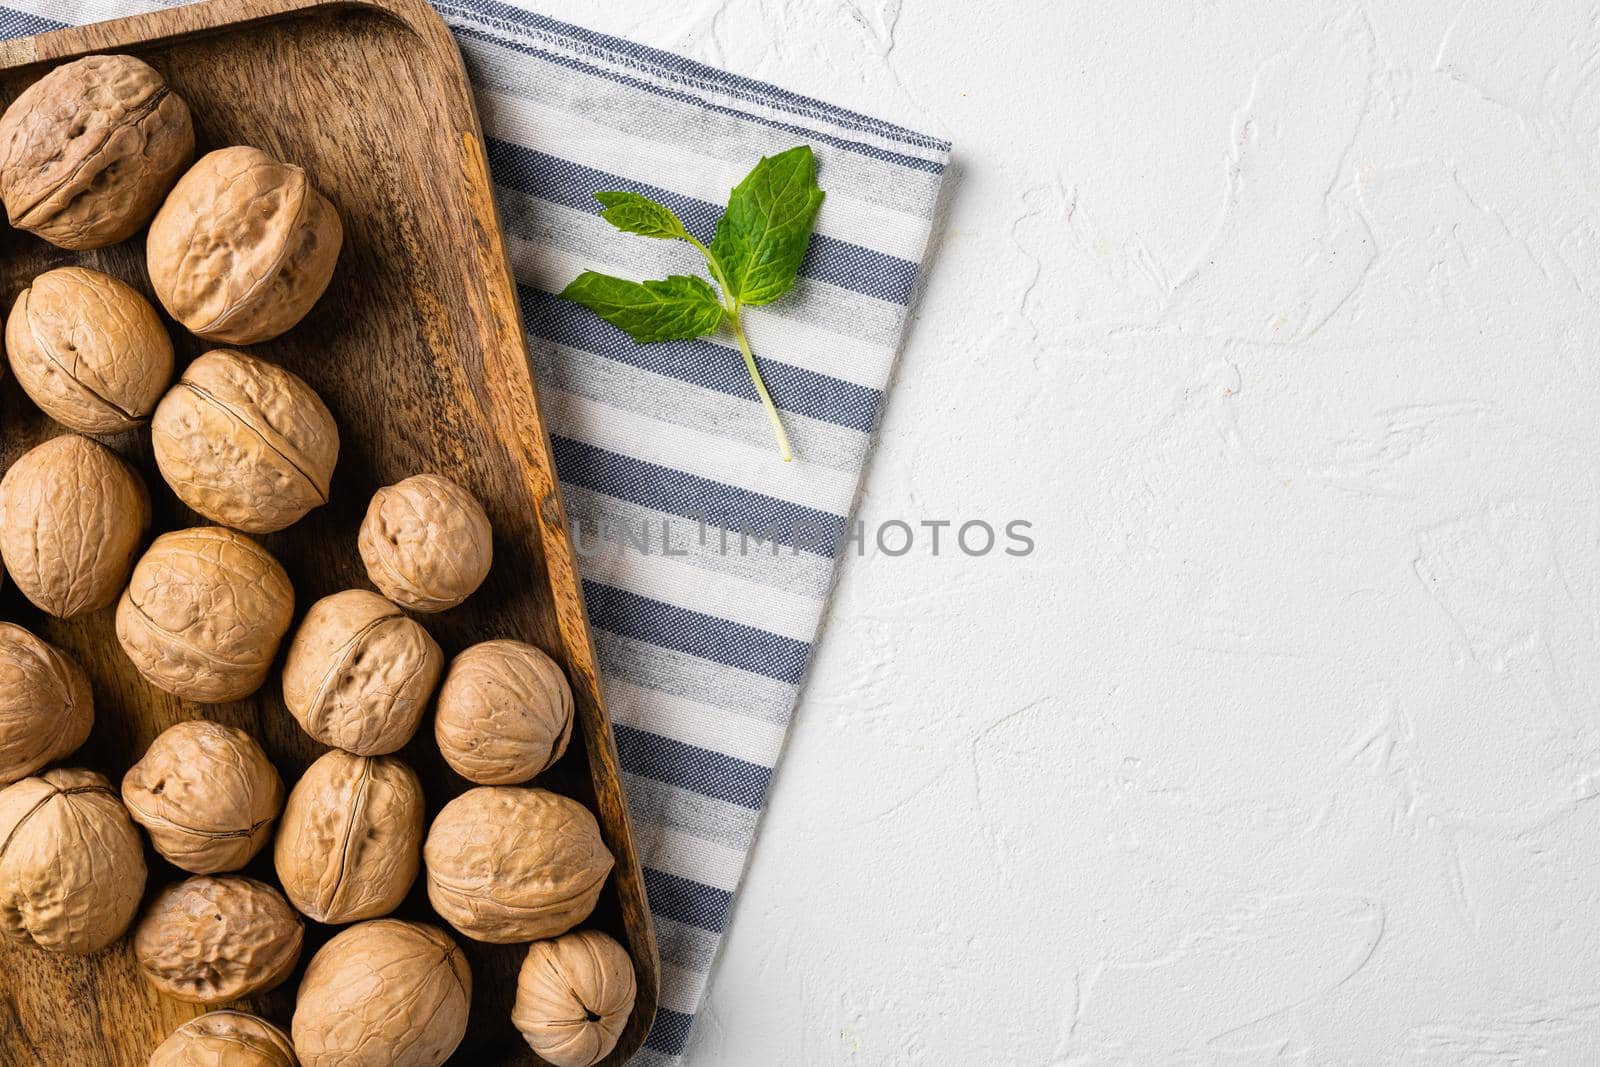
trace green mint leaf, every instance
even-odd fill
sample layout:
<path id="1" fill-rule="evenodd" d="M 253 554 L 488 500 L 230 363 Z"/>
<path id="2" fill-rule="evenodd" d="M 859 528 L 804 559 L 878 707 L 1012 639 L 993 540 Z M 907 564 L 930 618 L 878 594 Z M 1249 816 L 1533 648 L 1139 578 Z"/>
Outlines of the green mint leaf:
<path id="1" fill-rule="evenodd" d="M 815 218 L 825 195 L 816 183 L 814 158 L 810 146 L 803 145 L 763 159 L 732 192 L 726 212 L 718 224 L 710 250 L 722 268 L 729 300 L 742 305 L 764 305 L 786 293 L 791 287 L 810 243 Z"/>
<path id="2" fill-rule="evenodd" d="M 639 343 L 694 338 L 714 332 L 725 313 L 711 284 L 698 276 L 673 276 L 661 281 L 634 282 L 586 270 L 569 284 L 561 295 L 593 311 L 608 322 L 622 329 Z"/>
<path id="3" fill-rule="evenodd" d="M 661 239 L 687 239 L 688 233 L 682 221 L 666 206 L 635 193 L 620 191 L 606 191 L 593 194 L 605 209 L 600 215 L 623 232 Z"/>

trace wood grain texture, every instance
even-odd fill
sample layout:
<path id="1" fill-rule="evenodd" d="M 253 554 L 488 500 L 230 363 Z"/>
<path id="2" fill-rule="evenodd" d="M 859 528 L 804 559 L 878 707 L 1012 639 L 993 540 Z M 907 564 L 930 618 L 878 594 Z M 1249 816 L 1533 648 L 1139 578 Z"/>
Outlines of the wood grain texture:
<path id="1" fill-rule="evenodd" d="M 601 700 L 594 650 L 543 417 L 537 402 L 478 124 L 459 55 L 446 27 L 422 0 L 215 0 L 12 42 L 0 49 L 0 98 L 7 102 L 54 64 L 94 52 L 132 52 L 161 70 L 194 109 L 200 151 L 247 143 L 304 166 L 343 216 L 346 241 L 330 291 L 303 322 L 279 339 L 247 349 L 306 378 L 339 420 L 343 443 L 330 503 L 289 530 L 261 539 L 283 562 L 297 586 L 297 617 L 317 598 L 367 584 L 356 548 L 356 531 L 373 490 L 414 473 L 433 470 L 458 480 L 482 498 L 495 528 L 495 565 L 484 587 L 461 608 L 422 620 L 450 655 L 479 640 L 515 636 L 545 648 L 564 666 L 573 685 L 583 742 L 537 782 L 591 804 L 619 865 L 589 925 L 609 931 L 630 948 L 639 976 L 638 1005 L 611 1064 L 625 1061 L 644 1040 L 656 1007 L 659 965 L 612 734 Z M 126 941 L 91 958 L 70 958 L 8 946 L 0 948 L 0 1063 L 142 1066 L 157 1043 L 200 1009 L 161 997 L 140 977 Z M 282 705 L 276 674 L 257 696 L 239 703 L 201 706 L 159 692 L 141 679 L 115 642 L 112 610 L 67 623 L 43 617 L 9 586 L 0 595 L 0 613 L 72 651 L 93 679 L 97 717 L 91 740 L 71 761 L 119 779 L 162 728 L 202 716 L 251 730 L 291 784 L 323 748 L 302 733 Z M 481 945 L 459 938 L 471 957 L 476 993 L 468 1036 L 451 1063 L 465 1065 L 538 1063 L 508 1020 L 523 947 Z M 149 293 L 141 237 L 98 253 L 67 253 L 0 226 L 0 300 L 6 310 L 35 274 L 70 262 L 104 270 Z M 63 431 L 34 408 L 9 376 L 0 387 L 0 457 L 8 467 L 26 448 Z M 144 430 L 107 441 L 136 464 L 153 494 L 156 531 L 202 524 L 160 481 Z M 429 722 L 403 753 L 427 786 L 429 817 L 468 786 L 438 757 Z M 299 971 L 284 988 L 237 1005 L 288 1027 Z M 181 366 L 210 347 L 168 320 Z M 436 922 L 419 881 L 399 915 Z M 150 893 L 181 874 L 152 853 Z M 274 882 L 269 847 L 245 872 Z M 334 931 L 310 923 L 306 957 Z"/>

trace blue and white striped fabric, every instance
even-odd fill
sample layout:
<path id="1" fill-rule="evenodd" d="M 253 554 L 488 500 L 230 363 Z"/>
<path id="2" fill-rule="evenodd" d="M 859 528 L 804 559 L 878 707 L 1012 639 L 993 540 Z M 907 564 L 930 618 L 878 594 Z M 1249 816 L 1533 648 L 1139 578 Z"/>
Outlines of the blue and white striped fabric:
<path id="1" fill-rule="evenodd" d="M 475 85 L 528 334 L 569 512 L 577 525 L 587 594 L 665 964 L 661 1009 L 639 1064 L 671 1064 L 684 1048 L 728 916 L 832 580 L 836 541 L 843 533 L 915 285 L 949 151 L 948 143 L 649 48 L 568 25 L 490 0 L 435 0 L 459 42 Z M 778 303 L 749 313 L 747 330 L 796 447 L 797 462 L 782 464 L 736 348 L 723 338 L 642 346 L 556 294 L 583 268 L 642 279 L 702 270 L 692 248 L 617 233 L 596 214 L 595 190 L 631 189 L 666 203 L 707 240 L 730 190 L 759 158 L 801 143 L 813 145 L 827 198 L 796 290 Z M 0 35 L 12 37 L 155 6 L 118 0 L 11 0 L 0 12 Z M 739 535 L 752 529 L 775 535 L 778 551 Z"/>

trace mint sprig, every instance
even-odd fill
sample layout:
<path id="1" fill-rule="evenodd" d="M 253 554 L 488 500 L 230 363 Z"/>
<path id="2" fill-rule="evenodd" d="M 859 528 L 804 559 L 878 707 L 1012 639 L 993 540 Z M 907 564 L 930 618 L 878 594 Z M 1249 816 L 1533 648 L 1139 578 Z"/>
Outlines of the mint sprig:
<path id="1" fill-rule="evenodd" d="M 738 345 L 755 388 L 769 418 L 783 461 L 792 461 L 793 453 L 779 414 L 757 366 L 744 329 L 742 313 L 748 307 L 768 304 L 790 291 L 811 241 L 816 215 L 826 194 L 816 185 L 813 149 L 805 144 L 764 159 L 734 189 L 709 247 L 694 236 L 671 209 L 636 193 L 617 191 L 596 192 L 602 216 L 623 232 L 654 238 L 686 241 L 701 253 L 721 294 L 699 276 L 673 276 L 660 281 L 635 282 L 589 271 L 580 274 L 560 295 L 591 310 L 642 343 L 703 337 L 726 324 Z"/>

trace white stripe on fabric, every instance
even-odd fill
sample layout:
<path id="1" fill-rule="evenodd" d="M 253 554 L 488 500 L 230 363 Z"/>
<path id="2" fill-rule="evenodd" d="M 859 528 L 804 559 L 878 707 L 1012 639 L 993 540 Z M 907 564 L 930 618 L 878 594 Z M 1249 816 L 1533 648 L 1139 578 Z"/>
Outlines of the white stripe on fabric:
<path id="1" fill-rule="evenodd" d="M 718 436 L 558 390 L 541 397 L 552 432 L 626 455 L 650 456 L 652 462 L 709 479 L 746 488 L 832 514 L 841 514 L 848 508 L 855 490 L 855 475 L 807 463 L 801 457 L 785 464 L 773 443 L 762 449 L 743 442 Z"/>
<path id="2" fill-rule="evenodd" d="M 696 1010 L 703 995 L 708 975 L 687 970 L 664 963 L 661 967 L 660 997 L 662 1006 L 670 1010 L 692 1013 Z"/>
<path id="3" fill-rule="evenodd" d="M 584 577 L 688 609 L 809 643 L 814 635 L 822 604 L 817 600 L 791 596 L 776 589 L 747 582 L 732 575 L 695 567 L 685 560 L 660 554 L 650 546 L 648 551 L 608 542 L 603 551 L 585 552 L 581 564 Z"/>
<path id="4" fill-rule="evenodd" d="M 744 326 L 758 357 L 777 360 L 849 382 L 882 389 L 894 357 L 894 351 L 784 317 L 778 308 L 763 307 L 751 313 Z M 559 293 L 584 270 L 635 277 L 652 272 L 633 263 L 608 262 L 600 257 L 599 250 L 587 257 L 560 248 L 531 244 L 518 235 L 508 235 L 508 249 L 518 280 L 548 292 Z M 720 336 L 707 339 L 728 349 L 731 359 L 742 359 L 735 343 Z M 694 268 L 679 262 L 676 273 L 692 273 Z M 758 333 L 763 339 L 758 347 L 755 337 Z M 550 204 L 551 211 L 564 210 Z"/>
<path id="5" fill-rule="evenodd" d="M 641 861 L 644 866 L 719 889 L 731 892 L 736 887 L 744 865 L 745 850 L 705 840 L 663 825 L 642 822 L 635 826 L 635 835 Z"/>
<path id="6" fill-rule="evenodd" d="M 637 686 L 617 675 L 607 674 L 604 679 L 607 707 L 614 721 L 675 739 L 699 747 L 717 751 L 749 762 L 769 765 L 781 747 L 786 731 L 783 726 L 746 715 L 737 709 L 715 707 L 686 697 Z"/>
<path id="7" fill-rule="evenodd" d="M 486 136 L 518 140 L 536 145 L 559 138 L 563 158 L 606 172 L 659 175 L 655 182 L 676 192 L 722 206 L 733 188 L 744 177 L 755 160 L 732 161 L 713 158 L 663 141 L 641 138 L 587 121 L 579 113 L 550 107 L 535 99 L 489 90 L 476 94 Z M 850 197 L 846 191 L 829 192 L 817 221 L 817 232 L 908 260 L 915 260 L 926 245 L 931 222 Z"/>

